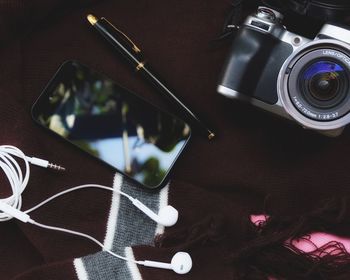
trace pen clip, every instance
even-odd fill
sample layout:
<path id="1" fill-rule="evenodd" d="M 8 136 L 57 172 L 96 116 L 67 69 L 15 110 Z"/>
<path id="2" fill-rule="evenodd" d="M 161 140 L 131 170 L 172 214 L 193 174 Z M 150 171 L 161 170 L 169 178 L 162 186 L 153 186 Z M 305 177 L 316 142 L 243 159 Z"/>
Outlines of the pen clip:
<path id="1" fill-rule="evenodd" d="M 109 21 L 105 18 L 103 17 L 102 19 L 106 21 L 117 33 L 123 37 L 124 41 L 126 41 L 131 44 L 131 46 L 133 51 L 138 54 L 141 53 L 141 49 L 138 47 L 137 46 L 128 36 L 116 27 Z"/>

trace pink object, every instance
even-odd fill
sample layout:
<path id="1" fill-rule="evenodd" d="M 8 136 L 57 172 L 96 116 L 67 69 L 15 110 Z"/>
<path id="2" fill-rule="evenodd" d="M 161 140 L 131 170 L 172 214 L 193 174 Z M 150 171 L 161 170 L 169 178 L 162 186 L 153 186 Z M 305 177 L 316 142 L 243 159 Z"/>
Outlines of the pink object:
<path id="1" fill-rule="evenodd" d="M 337 242 L 342 243 L 347 252 L 350 253 L 350 239 L 348 238 L 321 232 L 314 232 L 297 240 L 293 240 L 292 243 L 295 247 L 302 251 L 306 253 L 314 252 L 314 251 L 331 242 Z M 265 222 L 270 217 L 265 215 L 251 215 L 250 218 L 251 222 L 255 224 L 256 226 L 260 225 Z M 322 253 L 332 253 L 329 251 L 325 251 Z M 291 240 L 286 240 L 287 244 Z"/>

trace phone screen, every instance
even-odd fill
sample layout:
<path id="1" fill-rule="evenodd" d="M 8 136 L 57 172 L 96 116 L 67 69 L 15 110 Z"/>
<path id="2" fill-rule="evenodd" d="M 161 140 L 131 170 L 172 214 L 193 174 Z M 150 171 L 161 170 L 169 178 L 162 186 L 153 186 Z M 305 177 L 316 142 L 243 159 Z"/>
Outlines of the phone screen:
<path id="1" fill-rule="evenodd" d="M 103 161 L 129 177 L 149 188 L 155 188 L 161 186 L 174 163 L 182 151 L 190 137 L 190 128 L 185 122 L 168 113 L 164 112 L 136 95 L 121 87 L 112 80 L 76 62 L 71 61 L 63 64 L 32 108 L 32 115 L 36 122 L 67 140 L 93 156 Z"/>

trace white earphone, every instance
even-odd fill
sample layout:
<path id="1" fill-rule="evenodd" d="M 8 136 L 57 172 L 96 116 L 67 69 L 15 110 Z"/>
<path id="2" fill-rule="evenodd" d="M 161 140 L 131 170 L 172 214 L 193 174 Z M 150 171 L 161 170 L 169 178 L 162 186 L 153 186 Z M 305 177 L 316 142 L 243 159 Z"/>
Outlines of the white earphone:
<path id="1" fill-rule="evenodd" d="M 140 210 L 144 213 L 150 218 L 157 223 L 162 225 L 166 227 L 170 227 L 176 224 L 176 223 L 178 219 L 178 211 L 173 207 L 169 205 L 159 210 L 158 214 L 156 214 L 141 202 L 137 199 L 131 198 L 132 203 Z"/>
<path id="2" fill-rule="evenodd" d="M 189 254 L 185 252 L 179 252 L 174 255 L 170 263 L 166 263 L 148 260 L 142 261 L 137 261 L 126 258 L 115 253 L 105 248 L 103 244 L 93 237 L 83 233 L 62 228 L 45 225 L 32 220 L 29 213 L 39 208 L 45 204 L 58 197 L 76 190 L 88 188 L 97 188 L 116 192 L 129 199 L 133 204 L 137 208 L 158 224 L 168 227 L 175 225 L 178 219 L 178 211 L 173 207 L 169 205 L 159 210 L 158 215 L 140 201 L 121 191 L 116 190 L 110 187 L 94 184 L 83 185 L 74 187 L 61 192 L 49 198 L 35 206 L 25 211 L 21 211 L 21 194 L 25 189 L 29 179 L 30 170 L 29 163 L 46 168 L 53 168 L 57 170 L 64 170 L 64 168 L 50 163 L 45 160 L 27 157 L 22 151 L 15 147 L 11 146 L 0 146 L 0 166 L 8 178 L 10 182 L 13 193 L 10 197 L 4 199 L 0 199 L 0 222 L 9 220 L 15 218 L 25 223 L 29 223 L 45 229 L 59 231 L 83 237 L 89 239 L 97 244 L 110 254 L 120 259 L 148 267 L 167 269 L 172 270 L 179 274 L 186 274 L 192 269 L 192 260 Z M 25 175 L 23 176 L 20 166 L 12 156 L 18 157 L 24 160 L 25 164 Z"/>
<path id="3" fill-rule="evenodd" d="M 164 263 L 160 262 L 150 261 L 147 260 L 143 262 L 143 265 L 149 267 L 159 268 L 172 270 L 178 274 L 186 274 L 191 270 L 192 266 L 192 260 L 189 254 L 185 252 L 177 252 L 173 257 L 171 261 L 171 263 Z"/>

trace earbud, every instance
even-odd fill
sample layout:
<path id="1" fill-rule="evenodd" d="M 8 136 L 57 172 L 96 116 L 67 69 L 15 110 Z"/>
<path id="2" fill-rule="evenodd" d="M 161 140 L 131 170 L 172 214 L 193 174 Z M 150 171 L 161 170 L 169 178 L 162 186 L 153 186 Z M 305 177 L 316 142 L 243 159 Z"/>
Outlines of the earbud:
<path id="1" fill-rule="evenodd" d="M 155 213 L 145 205 L 143 203 L 136 199 L 132 198 L 131 200 L 134 205 L 154 221 L 164 226 L 169 227 L 175 225 L 178 219 L 178 211 L 173 207 L 169 205 L 161 209 L 160 210 L 158 214 Z"/>
<path id="2" fill-rule="evenodd" d="M 168 227 L 172 226 L 176 224 L 178 220 L 178 211 L 173 207 L 169 205 L 165 207 L 161 208 L 158 214 L 159 219 L 159 223 L 167 227 Z"/>
<path id="3" fill-rule="evenodd" d="M 58 227 L 42 224 L 32 219 L 28 214 L 58 197 L 76 190 L 87 188 L 97 188 L 116 192 L 127 198 L 140 210 L 157 223 L 168 227 L 176 224 L 178 217 L 178 211 L 173 207 L 169 205 L 161 209 L 158 214 L 155 213 L 145 205 L 138 200 L 123 192 L 110 187 L 96 184 L 89 184 L 77 186 L 63 191 L 54 195 L 33 207 L 25 211 L 21 210 L 22 193 L 25 188 L 29 178 L 29 163 L 44 167 L 49 167 L 62 170 L 65 169 L 52 165 L 47 161 L 36 158 L 29 158 L 21 151 L 15 147 L 9 146 L 0 146 L 1 155 L 0 156 L 0 167 L 6 174 L 11 184 L 14 199 L 10 198 L 4 199 L 0 199 L 0 222 L 2 222 L 15 218 L 25 223 L 29 223 L 44 229 L 62 232 L 85 238 L 90 240 L 98 245 L 111 255 L 119 259 L 146 266 L 173 270 L 175 272 L 179 274 L 186 274 L 192 269 L 192 260 L 189 254 L 184 252 L 180 252 L 174 255 L 170 263 L 165 263 L 153 261 L 137 261 L 117 254 L 107 248 L 99 241 L 90 235 L 80 232 Z M 21 158 L 25 161 L 26 171 L 23 177 L 19 164 L 11 155 Z"/>
<path id="4" fill-rule="evenodd" d="M 186 274 L 191 270 L 192 266 L 192 260 L 189 254 L 185 252 L 177 252 L 173 257 L 171 261 L 171 266 L 173 271 L 179 274 Z"/>
<path id="5" fill-rule="evenodd" d="M 173 270 L 175 273 L 180 274 L 186 274 L 191 271 L 192 265 L 192 260 L 189 254 L 185 252 L 177 252 L 173 257 L 170 264 L 168 263 L 159 262 L 151 261 L 145 260 L 147 261 L 142 262 L 143 265 L 149 267 L 166 269 Z"/>

